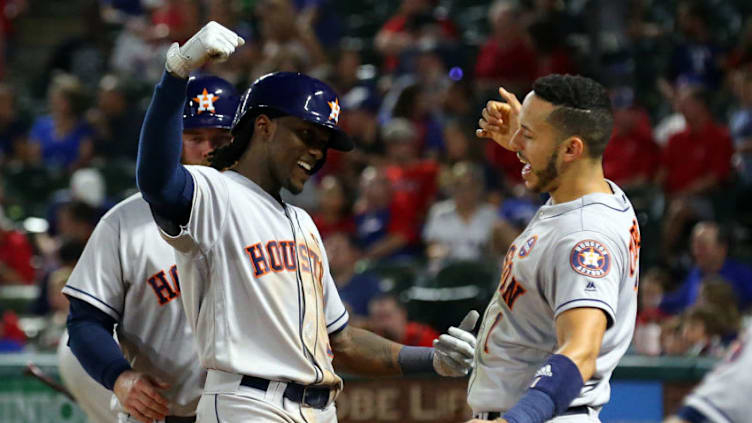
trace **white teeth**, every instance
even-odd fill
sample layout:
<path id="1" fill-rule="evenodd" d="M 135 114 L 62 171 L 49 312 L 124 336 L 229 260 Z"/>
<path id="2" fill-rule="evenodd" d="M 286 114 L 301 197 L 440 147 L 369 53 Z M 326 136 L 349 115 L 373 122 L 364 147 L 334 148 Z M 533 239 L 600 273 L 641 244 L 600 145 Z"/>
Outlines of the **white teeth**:
<path id="1" fill-rule="evenodd" d="M 520 153 L 520 152 L 515 153 L 520 161 L 521 162 L 525 164 L 528 164 L 528 161 L 524 159 Z"/>
<path id="2" fill-rule="evenodd" d="M 306 170 L 309 171 L 312 169 L 312 166 L 309 164 L 303 161 L 298 161 L 297 163 Z"/>

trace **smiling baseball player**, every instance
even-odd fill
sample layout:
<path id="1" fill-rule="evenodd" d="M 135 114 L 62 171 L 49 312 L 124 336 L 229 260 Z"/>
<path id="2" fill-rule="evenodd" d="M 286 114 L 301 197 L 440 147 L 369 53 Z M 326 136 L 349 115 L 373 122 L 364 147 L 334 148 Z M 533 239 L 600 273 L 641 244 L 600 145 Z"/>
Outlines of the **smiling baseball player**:
<path id="1" fill-rule="evenodd" d="M 99 222 L 63 291 L 69 298 L 71 305 L 68 323 L 71 349 L 88 373 L 101 384 L 114 392 L 119 405 L 121 423 L 132 421 L 178 423 L 194 421 L 198 402 L 206 375 L 196 361 L 197 349 L 179 299 L 181 288 L 173 250 L 160 236 L 147 204 L 139 193 L 113 207 Z M 235 88 L 225 80 L 212 76 L 193 77 L 187 84 L 187 101 L 179 106 L 178 119 L 182 120 L 182 158 L 185 163 L 200 164 L 211 150 L 230 141 L 229 131 L 239 99 Z M 120 349 L 111 333 L 116 323 Z"/>
<path id="2" fill-rule="evenodd" d="M 611 132 L 613 120 L 609 98 L 604 87 L 592 80 L 577 76 L 550 75 L 537 80 L 522 104 L 503 88 L 499 90 L 507 103 L 491 101 L 484 110 L 477 136 L 491 138 L 503 147 L 515 151 L 525 164 L 522 175 L 528 190 L 550 193 L 550 198 L 510 247 L 505 258 L 499 287 L 487 309 L 479 332 L 476 369 L 469 382 L 468 399 L 477 420 L 495 420 L 513 423 L 572 422 L 597 422 L 600 409 L 609 399 L 609 379 L 617 363 L 629 346 L 635 321 L 640 236 L 635 214 L 625 194 L 613 183 L 604 179 L 601 158 Z"/>
<path id="3" fill-rule="evenodd" d="M 401 346 L 362 329 L 348 327 L 348 316 L 331 277 L 322 240 L 309 214 L 280 200 L 281 188 L 298 194 L 307 180 L 324 162 L 328 148 L 346 151 L 354 146 L 338 125 L 340 109 L 338 96 L 323 82 L 299 73 L 276 72 L 260 78 L 244 93 L 233 124 L 233 142 L 210 155 L 211 168 L 179 165 L 179 110 L 185 95 L 186 75 L 207 61 L 225 59 L 244 41 L 233 32 L 211 21 L 181 47 L 176 43 L 168 51 L 165 74 L 157 86 L 145 118 L 140 142 L 137 181 L 163 232 L 163 236 L 175 249 L 184 309 L 198 341 L 200 364 L 208 370 L 205 388 L 197 409 L 200 422 L 336 422 L 336 412 L 333 402 L 343 385 L 334 368 L 365 375 L 388 375 L 432 371 L 448 376 L 464 376 L 472 366 L 475 338 L 465 330 L 473 327 L 477 313 L 438 339 L 435 349 Z"/>

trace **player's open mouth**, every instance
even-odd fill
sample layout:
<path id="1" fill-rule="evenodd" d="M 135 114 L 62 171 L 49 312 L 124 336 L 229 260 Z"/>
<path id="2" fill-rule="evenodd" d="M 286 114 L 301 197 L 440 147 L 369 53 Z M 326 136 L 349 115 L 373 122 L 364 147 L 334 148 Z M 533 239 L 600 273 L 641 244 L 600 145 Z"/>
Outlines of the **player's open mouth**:
<path id="1" fill-rule="evenodd" d="M 521 170 L 521 174 L 523 177 L 531 173 L 532 169 L 532 168 L 530 164 L 522 155 L 519 151 L 516 154 L 521 163 L 525 165 Z"/>
<path id="2" fill-rule="evenodd" d="M 312 174 L 313 165 L 302 160 L 299 160 L 297 163 L 299 167 L 301 167 L 305 172 L 305 173 L 309 175 Z"/>

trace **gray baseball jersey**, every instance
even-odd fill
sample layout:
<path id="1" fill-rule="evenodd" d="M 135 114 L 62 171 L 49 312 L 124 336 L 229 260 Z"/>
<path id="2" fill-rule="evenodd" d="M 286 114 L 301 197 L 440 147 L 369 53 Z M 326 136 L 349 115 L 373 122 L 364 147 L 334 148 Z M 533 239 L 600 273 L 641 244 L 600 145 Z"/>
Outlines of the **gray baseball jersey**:
<path id="1" fill-rule="evenodd" d="M 233 171 L 219 172 L 211 168 L 186 166 L 194 179 L 194 196 L 189 221 L 177 236 L 162 235 L 175 248 L 178 267 L 181 277 L 182 299 L 187 316 L 198 340 L 201 364 L 205 368 L 281 381 L 292 381 L 303 384 L 341 385 L 341 380 L 333 371 L 329 334 L 344 328 L 349 318 L 336 290 L 320 236 L 310 216 L 303 210 L 293 206 L 281 204 L 252 181 Z"/>
<path id="2" fill-rule="evenodd" d="M 609 182 L 614 194 L 597 193 L 589 194 L 571 202 L 552 204 L 551 200 L 540 209 L 524 231 L 515 240 L 507 252 L 499 286 L 485 313 L 479 334 L 476 355 L 476 367 L 469 384 L 468 400 L 474 412 L 505 411 L 511 408 L 527 390 L 536 372 L 558 347 L 555 322 L 558 315 L 573 308 L 590 307 L 601 309 L 607 315 L 608 325 L 596 363 L 596 371 L 571 406 L 587 405 L 597 407 L 607 403 L 610 394 L 609 379 L 618 362 L 629 346 L 635 324 L 639 250 L 639 230 L 633 209 L 626 196 L 615 184 Z"/>
<path id="3" fill-rule="evenodd" d="M 749 344 L 752 340 L 752 325 L 745 330 L 739 342 L 732 347 L 724 361 L 718 363 L 712 371 L 706 375 L 702 382 L 685 398 L 685 404 L 698 410 L 712 422 L 717 423 L 739 423 L 749 421 L 752 414 L 752 403 L 749 398 L 752 391 L 752 349 Z"/>
<path id="4" fill-rule="evenodd" d="M 135 194 L 115 206 L 99 221 L 62 293 L 87 302 L 117 320 L 116 330 L 122 351 L 135 370 L 158 377 L 171 385 L 164 395 L 170 403 L 170 415 L 194 415 L 202 391 L 205 374 L 196 361 L 197 349 L 179 300 L 180 287 L 173 249 L 161 238 L 148 206 L 139 193 Z"/>

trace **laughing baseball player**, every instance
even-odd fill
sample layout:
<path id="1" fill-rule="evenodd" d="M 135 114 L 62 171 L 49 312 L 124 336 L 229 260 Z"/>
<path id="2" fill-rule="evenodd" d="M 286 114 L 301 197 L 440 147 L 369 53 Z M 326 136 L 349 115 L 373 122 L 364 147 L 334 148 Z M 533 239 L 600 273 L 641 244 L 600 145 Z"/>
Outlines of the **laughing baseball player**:
<path id="1" fill-rule="evenodd" d="M 71 302 L 68 323 L 71 349 L 91 377 L 113 392 L 119 404 L 119 422 L 152 422 L 179 423 L 195 421 L 196 408 L 202 391 L 205 373 L 196 361 L 197 349 L 179 299 L 181 288 L 173 250 L 160 236 L 147 204 L 139 193 L 113 207 L 99 222 L 63 291 Z M 182 138 L 178 132 L 178 152 L 182 143 L 182 158 L 185 163 L 200 164 L 213 149 L 230 141 L 229 131 L 239 100 L 236 90 L 229 82 L 215 76 L 200 76 L 187 81 L 187 102 L 179 104 L 178 119 L 183 125 Z M 111 337 L 116 323 L 119 345 Z"/>
<path id="2" fill-rule="evenodd" d="M 337 422 L 334 401 L 343 384 L 333 368 L 363 375 L 392 375 L 430 371 L 447 376 L 465 376 L 472 365 L 475 339 L 470 332 L 478 313 L 440 337 L 433 348 L 407 347 L 387 340 L 365 330 L 349 327 L 347 314 L 331 276 L 321 238 L 309 214 L 280 200 L 281 188 L 298 194 L 309 177 L 324 164 L 328 148 L 347 151 L 354 145 L 338 126 L 340 107 L 337 95 L 323 82 L 299 73 L 276 72 L 257 79 L 243 96 L 232 127 L 233 142 L 213 152 L 208 161 L 213 168 L 182 166 L 179 161 L 180 108 L 184 100 L 188 73 L 208 61 L 225 59 L 244 41 L 233 32 L 211 21 L 183 45 L 173 44 L 167 55 L 166 71 L 156 88 L 142 128 L 137 173 L 138 186 L 149 204 L 166 241 L 175 248 L 183 306 L 198 343 L 200 363 L 208 372 L 197 415 L 200 422 Z"/>
<path id="3" fill-rule="evenodd" d="M 480 138 L 491 138 L 503 147 L 516 152 L 525 165 L 521 173 L 528 189 L 550 193 L 550 198 L 510 247 L 505 258 L 499 287 L 485 313 L 479 333 L 476 366 L 468 386 L 468 400 L 477 422 L 488 420 L 507 421 L 512 423 L 573 422 L 598 422 L 598 413 L 609 398 L 609 380 L 612 372 L 629 345 L 635 324 L 640 235 L 633 208 L 622 190 L 603 176 L 601 157 L 611 133 L 613 121 L 609 97 L 604 87 L 592 80 L 577 76 L 550 75 L 537 80 L 522 104 L 502 87 L 500 92 L 506 103 L 490 101 L 484 110 L 477 134 Z"/>

